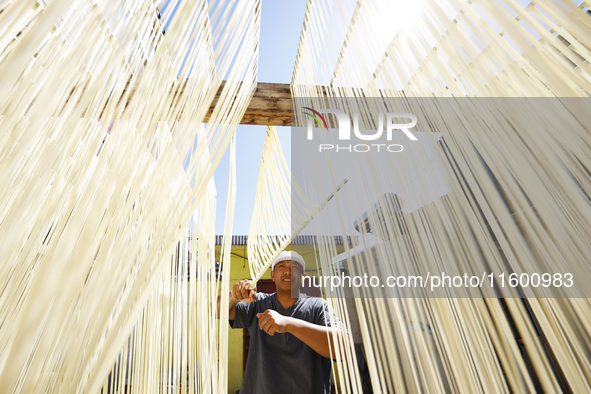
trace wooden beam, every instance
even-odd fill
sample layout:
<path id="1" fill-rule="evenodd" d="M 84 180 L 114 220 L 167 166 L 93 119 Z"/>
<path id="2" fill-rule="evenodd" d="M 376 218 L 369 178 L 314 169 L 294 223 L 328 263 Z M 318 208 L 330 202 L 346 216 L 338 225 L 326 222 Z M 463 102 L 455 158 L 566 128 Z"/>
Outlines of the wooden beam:
<path id="1" fill-rule="evenodd" d="M 291 93 L 289 84 L 263 83 L 259 82 L 247 109 L 240 123 L 241 124 L 273 126 L 291 126 Z M 213 101 L 211 106 L 203 121 L 207 123 L 217 102 L 223 86 L 222 84 Z"/>

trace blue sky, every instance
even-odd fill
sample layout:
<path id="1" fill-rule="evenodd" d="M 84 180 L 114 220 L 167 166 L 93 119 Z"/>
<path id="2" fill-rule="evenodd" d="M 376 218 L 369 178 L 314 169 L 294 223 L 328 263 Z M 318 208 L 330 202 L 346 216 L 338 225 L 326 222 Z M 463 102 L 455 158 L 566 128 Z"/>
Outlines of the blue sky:
<path id="1" fill-rule="evenodd" d="M 258 82 L 290 83 L 293 71 L 306 4 L 306 0 L 291 0 L 287 1 L 269 0 L 262 0 L 262 6 L 258 74 Z M 233 235 L 247 235 L 254 205 L 255 194 L 266 128 L 265 126 L 259 126 L 239 125 L 237 131 L 237 146 L 236 150 L 237 170 L 237 191 L 233 231 Z M 214 175 L 217 190 L 216 229 L 216 234 L 223 234 L 228 182 L 229 154 L 227 151 Z M 277 129 L 286 160 L 290 164 L 291 160 L 290 127 L 278 127 Z"/>

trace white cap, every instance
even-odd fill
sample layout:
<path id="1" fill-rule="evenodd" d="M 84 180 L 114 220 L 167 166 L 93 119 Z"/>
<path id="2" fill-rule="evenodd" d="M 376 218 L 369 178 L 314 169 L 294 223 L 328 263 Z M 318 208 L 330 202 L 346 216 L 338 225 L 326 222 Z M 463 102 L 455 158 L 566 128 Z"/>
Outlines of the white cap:
<path id="1" fill-rule="evenodd" d="M 276 264 L 280 262 L 289 260 L 296 263 L 300 264 L 302 267 L 302 272 L 306 271 L 305 270 L 305 262 L 302 256 L 296 252 L 294 251 L 284 251 L 279 254 L 279 256 L 273 261 L 272 266 L 272 270 L 274 270 Z"/>

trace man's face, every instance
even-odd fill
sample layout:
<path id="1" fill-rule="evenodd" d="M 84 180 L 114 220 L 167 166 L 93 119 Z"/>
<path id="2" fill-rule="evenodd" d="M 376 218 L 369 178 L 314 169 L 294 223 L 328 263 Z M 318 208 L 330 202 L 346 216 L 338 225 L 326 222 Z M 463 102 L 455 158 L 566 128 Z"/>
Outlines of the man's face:
<path id="1" fill-rule="evenodd" d="M 289 260 L 277 263 L 274 269 L 271 273 L 271 277 L 275 284 L 278 290 L 284 290 L 289 291 L 293 288 L 294 289 L 299 289 L 301 286 L 302 271 L 302 267 L 297 263 L 293 263 Z"/>

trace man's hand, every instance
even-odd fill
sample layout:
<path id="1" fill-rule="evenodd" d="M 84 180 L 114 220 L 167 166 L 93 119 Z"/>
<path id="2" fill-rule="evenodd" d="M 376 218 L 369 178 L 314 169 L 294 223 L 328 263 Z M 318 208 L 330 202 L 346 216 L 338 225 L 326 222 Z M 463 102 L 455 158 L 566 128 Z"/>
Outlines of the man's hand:
<path id="1" fill-rule="evenodd" d="M 250 290 L 251 281 L 246 279 L 236 283 L 233 287 L 230 293 L 231 298 L 237 303 L 241 301 L 245 303 L 251 303 L 257 299 L 256 288 Z"/>
<path id="2" fill-rule="evenodd" d="M 346 351 L 342 348 L 340 353 L 335 353 L 336 349 L 335 341 L 340 339 L 341 347 L 346 347 L 353 349 L 353 343 L 349 334 L 345 331 L 341 329 L 311 323 L 301 319 L 285 316 L 274 310 L 267 310 L 263 313 L 258 313 L 257 317 L 259 320 L 259 328 L 272 336 L 276 333 L 283 333 L 288 332 L 295 336 L 323 357 L 338 360 L 344 360 L 346 357 Z"/>
<path id="3" fill-rule="evenodd" d="M 272 336 L 276 333 L 284 333 L 288 331 L 288 325 L 290 322 L 291 318 L 282 315 L 276 311 L 272 310 L 267 310 L 263 313 L 258 313 L 257 316 L 259 320 L 259 328 L 264 331 L 268 334 Z"/>
<path id="4" fill-rule="evenodd" d="M 238 302 L 242 301 L 246 303 L 251 303 L 257 299 L 256 286 L 254 289 L 250 289 L 251 281 L 249 280 L 242 280 L 234 285 L 230 291 L 229 296 L 229 314 L 228 316 L 229 320 L 234 320 L 236 311 L 235 312 L 235 307 Z M 220 318 L 220 312 L 221 296 L 218 296 L 217 301 L 217 317 Z"/>

